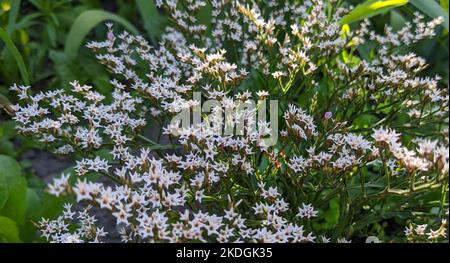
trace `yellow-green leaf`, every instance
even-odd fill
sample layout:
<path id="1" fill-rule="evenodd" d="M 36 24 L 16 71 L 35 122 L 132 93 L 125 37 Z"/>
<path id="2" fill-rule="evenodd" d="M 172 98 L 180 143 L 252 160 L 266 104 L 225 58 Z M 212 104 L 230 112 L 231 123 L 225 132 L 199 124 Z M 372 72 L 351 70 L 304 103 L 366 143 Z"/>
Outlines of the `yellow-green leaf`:
<path id="1" fill-rule="evenodd" d="M 368 0 L 361 4 L 356 7 L 350 13 L 345 16 L 339 21 L 340 25 L 350 24 L 351 23 L 378 15 L 378 14 L 386 12 L 394 8 L 407 4 L 409 0 Z"/>
<path id="2" fill-rule="evenodd" d="M 12 220 L 6 217 L 2 216 L 0 216 L 0 242 L 17 243 L 21 242 L 20 238 L 19 237 L 19 231 L 15 222 Z"/>

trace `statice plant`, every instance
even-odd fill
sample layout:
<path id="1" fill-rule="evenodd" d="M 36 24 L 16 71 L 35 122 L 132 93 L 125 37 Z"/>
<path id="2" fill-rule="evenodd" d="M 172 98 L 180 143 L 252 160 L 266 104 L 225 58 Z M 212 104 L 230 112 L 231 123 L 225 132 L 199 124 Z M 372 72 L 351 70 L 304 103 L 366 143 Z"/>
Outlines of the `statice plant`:
<path id="1" fill-rule="evenodd" d="M 21 100 L 13 109 L 19 132 L 33 137 L 57 155 L 67 155 L 77 160 L 73 172 L 63 174 L 48 185 L 48 192 L 56 196 L 74 196 L 78 205 L 67 204 L 61 216 L 36 222 L 44 239 L 51 242 L 95 242 L 110 241 L 109 236 L 118 236 L 122 242 L 362 242 L 374 235 L 381 242 L 447 242 L 449 146 L 448 129 L 448 88 L 441 83 L 440 76 L 425 76 L 426 61 L 414 53 L 404 52 L 405 48 L 433 36 L 442 19 L 426 21 L 420 13 L 397 32 L 386 26 L 384 33 L 374 32 L 368 20 L 344 26 L 339 22 L 351 9 L 339 1 L 308 0 L 292 1 L 157 0 L 156 4 L 171 19 L 158 43 L 150 44 L 144 37 L 116 31 L 113 24 L 107 24 L 108 32 L 105 40 L 89 42 L 87 46 L 111 73 L 112 92 L 106 95 L 87 83 L 71 82 L 71 88 L 34 93 L 28 86 L 15 85 L 11 88 Z M 114 219 L 116 226 L 104 226 L 97 216 L 100 212 Z M 208 23 L 201 23 L 197 14 L 209 6 L 211 19 Z M 431 194 L 437 202 L 427 202 Z M 371 52 L 361 52 L 369 46 Z"/>

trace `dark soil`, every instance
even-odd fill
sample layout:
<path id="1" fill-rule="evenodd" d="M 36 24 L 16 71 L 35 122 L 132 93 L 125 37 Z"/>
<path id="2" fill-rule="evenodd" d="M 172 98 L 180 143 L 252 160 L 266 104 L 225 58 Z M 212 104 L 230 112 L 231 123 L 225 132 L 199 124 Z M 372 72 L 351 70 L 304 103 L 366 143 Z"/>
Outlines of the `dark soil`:
<path id="1" fill-rule="evenodd" d="M 31 162 L 31 171 L 36 175 L 45 181 L 46 183 L 50 182 L 53 177 L 58 176 L 65 170 L 75 164 L 75 160 L 72 160 L 68 158 L 63 158 L 52 154 L 45 151 L 37 150 L 30 150 L 22 155 L 22 159 L 26 160 Z"/>

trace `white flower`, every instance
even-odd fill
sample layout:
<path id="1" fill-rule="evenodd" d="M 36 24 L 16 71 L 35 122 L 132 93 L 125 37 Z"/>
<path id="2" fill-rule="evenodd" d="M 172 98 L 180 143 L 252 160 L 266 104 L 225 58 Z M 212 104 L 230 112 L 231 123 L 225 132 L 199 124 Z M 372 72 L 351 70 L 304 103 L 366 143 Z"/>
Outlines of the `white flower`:
<path id="1" fill-rule="evenodd" d="M 90 185 L 86 182 L 86 178 L 84 181 L 82 181 L 78 179 L 78 180 L 74 187 L 73 188 L 74 193 L 75 193 L 77 198 L 77 202 L 79 202 L 83 200 L 93 200 L 92 196 L 91 195 L 91 189 Z"/>
<path id="2" fill-rule="evenodd" d="M 417 225 L 415 229 L 416 234 L 420 236 L 423 235 L 425 235 L 425 231 L 428 225 L 427 224 L 423 224 L 421 225 Z"/>
<path id="3" fill-rule="evenodd" d="M 70 174 L 62 174 L 60 178 L 55 178 L 53 179 L 53 183 L 48 185 L 48 192 L 53 195 L 57 196 L 57 197 L 66 192 L 69 187 L 69 180 Z"/>
<path id="4" fill-rule="evenodd" d="M 116 217 L 116 224 L 118 225 L 122 224 L 129 225 L 128 217 L 129 218 L 133 215 L 130 213 L 130 209 L 128 206 L 120 205 L 117 209 L 119 210 L 117 211 L 112 213 L 113 216 Z"/>
<path id="5" fill-rule="evenodd" d="M 297 215 L 298 217 L 303 218 L 307 218 L 309 219 L 313 217 L 317 217 L 318 215 L 318 211 L 315 211 L 311 204 L 306 204 L 302 203 L 302 207 L 299 207 L 299 212 Z"/>

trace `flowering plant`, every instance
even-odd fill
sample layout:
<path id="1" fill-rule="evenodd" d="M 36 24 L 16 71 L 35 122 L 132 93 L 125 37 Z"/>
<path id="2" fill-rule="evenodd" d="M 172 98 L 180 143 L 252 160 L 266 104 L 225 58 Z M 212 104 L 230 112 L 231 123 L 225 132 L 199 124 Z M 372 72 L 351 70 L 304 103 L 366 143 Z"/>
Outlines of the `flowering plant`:
<path id="1" fill-rule="evenodd" d="M 257 4 L 251 1 L 190 1 L 156 0 L 157 7 L 164 9 L 171 20 L 157 45 L 151 45 L 142 37 L 125 32 L 117 34 L 109 23 L 106 40 L 86 44 L 111 73 L 112 94 L 102 94 L 93 87 L 77 81 L 71 82 L 71 90 L 55 90 L 33 94 L 27 86 L 14 85 L 11 89 L 17 93 L 21 103 L 11 107 L 20 132 L 35 138 L 56 154 L 73 156 L 77 161 L 72 173 L 66 173 L 49 184 L 48 191 L 55 196 L 74 195 L 83 208 L 67 204 L 62 215 L 55 219 L 43 219 L 37 223 L 44 238 L 51 242 L 93 242 L 106 241 L 117 232 L 123 242 L 347 242 L 378 234 L 373 228 L 385 224 L 400 225 L 402 230 L 380 237 L 384 241 L 439 241 L 447 239 L 448 191 L 448 88 L 441 85 L 439 77 L 422 76 L 427 63 L 415 53 L 403 53 L 405 47 L 434 36 L 434 30 L 443 20 L 425 21 L 421 14 L 395 33 L 389 26 L 382 35 L 370 30 L 369 22 L 365 21 L 351 29 L 340 21 L 351 10 L 339 1 L 269 1 Z M 211 4 L 210 24 L 200 23 L 196 13 Z M 103 227 L 97 211 L 114 218 L 117 228 Z M 429 194 L 438 195 L 437 202 L 423 202 Z M 360 50 L 368 43 L 374 46 L 368 54 Z"/>

